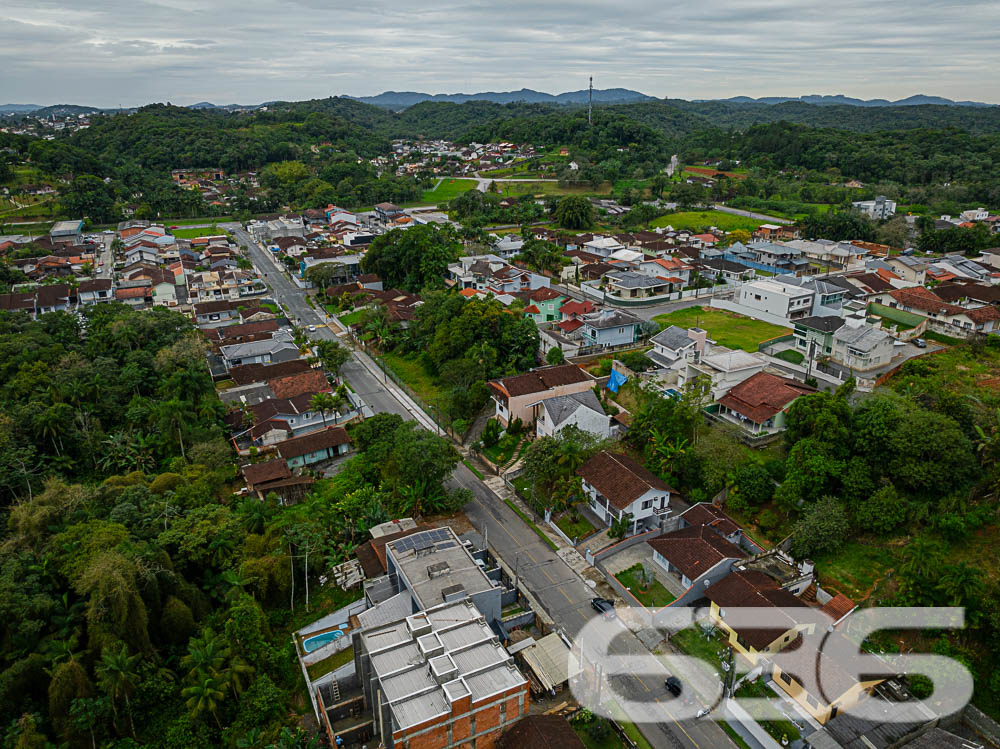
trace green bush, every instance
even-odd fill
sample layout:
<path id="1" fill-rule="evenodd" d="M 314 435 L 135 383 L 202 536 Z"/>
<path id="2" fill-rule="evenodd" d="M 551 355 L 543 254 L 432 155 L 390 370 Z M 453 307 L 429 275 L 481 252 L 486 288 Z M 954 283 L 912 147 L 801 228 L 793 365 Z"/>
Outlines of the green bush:
<path id="1" fill-rule="evenodd" d="M 498 443 L 502 431 L 499 423 L 495 418 L 491 418 L 487 421 L 482 434 L 481 439 L 483 446 L 487 448 L 492 447 Z"/>
<path id="2" fill-rule="evenodd" d="M 765 509 L 757 516 L 757 524 L 766 531 L 776 528 L 779 525 L 780 521 L 776 513 L 769 509 Z"/>

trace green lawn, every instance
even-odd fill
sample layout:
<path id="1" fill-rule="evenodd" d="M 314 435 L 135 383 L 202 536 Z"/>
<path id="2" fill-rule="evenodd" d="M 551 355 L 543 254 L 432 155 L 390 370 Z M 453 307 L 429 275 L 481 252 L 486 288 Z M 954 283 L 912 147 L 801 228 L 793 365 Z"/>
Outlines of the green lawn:
<path id="1" fill-rule="evenodd" d="M 775 357 L 796 365 L 801 364 L 805 358 L 804 354 L 794 349 L 785 349 L 773 355 Z"/>
<path id="2" fill-rule="evenodd" d="M 476 188 L 477 180 L 467 179 L 445 178 L 435 189 L 425 191 L 421 198 L 420 205 L 432 204 L 436 204 L 449 201 L 463 193 Z"/>
<path id="3" fill-rule="evenodd" d="M 278 314 L 280 312 L 279 308 L 276 304 L 268 303 L 263 303 L 259 306 L 264 309 L 274 314 Z"/>
<path id="4" fill-rule="evenodd" d="M 756 352 L 760 343 L 773 338 L 791 334 L 793 330 L 721 310 L 696 306 L 661 315 L 652 318 L 663 328 L 673 324 L 686 329 L 696 326 L 706 330 L 709 337 L 723 346 L 740 349 L 749 352 Z"/>
<path id="5" fill-rule="evenodd" d="M 225 230 L 219 228 L 205 227 L 197 228 L 183 228 L 170 230 L 173 235 L 179 239 L 191 239 L 201 237 L 226 235 Z"/>
<path id="6" fill-rule="evenodd" d="M 342 315 L 337 319 L 346 327 L 349 327 L 360 322 L 362 315 L 362 310 L 356 310 L 350 313 Z M 327 309 L 332 313 L 332 305 L 327 305 Z"/>
<path id="7" fill-rule="evenodd" d="M 672 594 L 655 578 L 645 591 L 641 588 L 639 574 L 642 568 L 641 564 L 637 563 L 631 567 L 616 574 L 616 578 L 623 586 L 627 587 L 635 598 L 644 606 L 657 608 L 667 605 L 677 598 Z"/>
<path id="8" fill-rule="evenodd" d="M 405 357 L 392 353 L 386 353 L 381 357 L 387 366 L 411 389 L 429 406 L 443 397 L 444 393 L 441 387 L 425 369 L 419 361 L 411 357 Z"/>
<path id="9" fill-rule="evenodd" d="M 677 230 L 684 229 L 698 231 L 714 226 L 723 231 L 732 231 L 740 228 L 751 232 L 766 221 L 711 210 L 698 212 L 694 211 L 680 212 L 664 215 L 654 220 L 651 225 L 655 227 L 671 226 Z"/>
<path id="10" fill-rule="evenodd" d="M 482 452 L 490 461 L 499 466 L 504 464 L 513 457 L 515 449 L 520 441 L 520 435 L 505 434 L 496 444 L 489 447 L 484 447 Z"/>
<path id="11" fill-rule="evenodd" d="M 718 654 L 727 647 L 723 640 L 720 632 L 715 631 L 710 638 L 706 638 L 700 627 L 694 626 L 673 634 L 669 636 L 670 643 L 686 654 L 692 656 L 700 658 L 708 663 L 711 667 L 717 671 L 721 669 L 721 662 Z"/>
<path id="12" fill-rule="evenodd" d="M 483 480 L 485 476 L 469 461 L 463 458 L 462 462 L 478 479 Z"/>
<path id="13" fill-rule="evenodd" d="M 746 703 L 740 704 L 774 739 L 780 743 L 784 735 L 790 743 L 801 739 L 801 734 L 797 727 L 781 713 L 777 707 L 769 702 L 777 697 L 760 681 L 746 682 L 733 694 L 737 698 L 760 699 L 769 701 L 761 707 L 752 707 Z"/>
<path id="14" fill-rule="evenodd" d="M 555 520 L 555 524 L 571 539 L 588 536 L 596 530 L 592 524 L 584 517 L 578 513 L 574 516 L 574 512 L 571 510 L 563 514 Z"/>
<path id="15" fill-rule="evenodd" d="M 345 665 L 353 660 L 354 654 L 353 646 L 340 651 L 323 660 L 308 666 L 307 671 L 310 677 L 314 681 L 320 677 Z"/>
<path id="16" fill-rule="evenodd" d="M 894 565 L 895 559 L 895 552 L 899 547 L 886 543 L 882 540 L 869 542 L 863 539 L 847 541 L 835 553 L 815 555 L 814 560 L 821 586 L 834 589 L 853 599 L 857 603 L 861 603 L 871 592 L 877 581 L 885 577 Z"/>
<path id="17" fill-rule="evenodd" d="M 928 340 L 947 345 L 959 345 L 965 343 L 964 340 L 932 331 L 926 331 L 922 337 Z"/>
<path id="18" fill-rule="evenodd" d="M 596 739 L 587 731 L 588 725 L 577 721 L 571 723 L 574 731 L 583 743 L 587 749 L 624 749 L 625 745 L 616 733 L 615 733 L 608 724 L 607 733 L 600 739 Z M 599 720 L 595 716 L 594 721 Z"/>

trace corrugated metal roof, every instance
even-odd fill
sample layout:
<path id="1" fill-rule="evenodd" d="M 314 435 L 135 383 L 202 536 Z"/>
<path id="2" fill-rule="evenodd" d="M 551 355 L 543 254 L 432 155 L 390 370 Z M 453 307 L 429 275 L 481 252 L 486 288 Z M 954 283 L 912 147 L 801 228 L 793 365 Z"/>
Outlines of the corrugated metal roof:
<path id="1" fill-rule="evenodd" d="M 536 676 L 544 689 L 549 690 L 566 681 L 572 676 L 579 672 L 578 662 L 571 651 L 557 633 L 552 633 L 537 641 L 534 647 L 529 648 L 523 651 L 522 656 L 525 662 Z"/>

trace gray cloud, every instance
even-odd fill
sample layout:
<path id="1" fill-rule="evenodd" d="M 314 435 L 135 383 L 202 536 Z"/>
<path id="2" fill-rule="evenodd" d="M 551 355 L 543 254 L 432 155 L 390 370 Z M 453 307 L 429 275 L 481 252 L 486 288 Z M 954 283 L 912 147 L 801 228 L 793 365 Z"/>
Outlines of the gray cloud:
<path id="1" fill-rule="evenodd" d="M 101 106 L 136 105 L 153 101 L 238 103 L 377 93 L 386 89 L 446 92 L 532 88 L 556 93 L 585 87 L 589 74 L 600 88 L 629 87 L 657 96 L 692 98 L 840 93 L 867 98 L 900 98 L 917 92 L 1000 103 L 1000 45 L 996 41 L 1000 2 L 912 0 L 818 2 L 811 0 L 702 0 L 695 2 L 578 0 L 574 2 L 519 0 L 456 2 L 445 0 L 380 0 L 372 4 L 310 0 L 276 3 L 265 0 L 102 0 L 87 5 L 63 0 L 5 0 L 0 10 L 0 102 L 81 103 Z"/>

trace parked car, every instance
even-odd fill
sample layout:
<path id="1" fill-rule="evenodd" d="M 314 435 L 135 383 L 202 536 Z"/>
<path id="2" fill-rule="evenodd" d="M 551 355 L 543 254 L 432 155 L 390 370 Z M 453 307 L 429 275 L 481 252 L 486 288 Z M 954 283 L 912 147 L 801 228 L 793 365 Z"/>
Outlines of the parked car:
<path id="1" fill-rule="evenodd" d="M 917 338 L 913 340 L 913 344 L 918 348 L 925 349 L 927 346 L 926 340 L 922 338 Z"/>
<path id="2" fill-rule="evenodd" d="M 592 608 L 607 618 L 615 618 L 615 610 L 614 603 L 610 600 L 598 597 L 594 597 L 591 602 Z"/>
<path id="3" fill-rule="evenodd" d="M 682 682 L 675 676 L 670 676 L 665 681 L 665 686 L 668 692 L 674 697 L 679 697 L 682 693 Z"/>
<path id="4" fill-rule="evenodd" d="M 315 332 L 316 330 L 316 326 L 314 325 L 309 325 L 308 327 L 308 331 L 311 332 Z"/>

